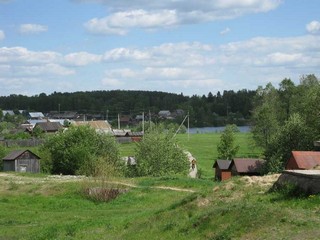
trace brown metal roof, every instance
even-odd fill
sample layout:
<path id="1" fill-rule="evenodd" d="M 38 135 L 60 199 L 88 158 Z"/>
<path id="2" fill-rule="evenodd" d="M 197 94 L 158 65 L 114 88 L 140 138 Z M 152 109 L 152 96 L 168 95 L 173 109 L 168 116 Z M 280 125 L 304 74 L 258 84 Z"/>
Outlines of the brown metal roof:
<path id="1" fill-rule="evenodd" d="M 227 170 L 229 169 L 232 162 L 231 160 L 216 160 L 216 161 L 213 166 L 213 168 L 217 168 L 218 167 L 222 170 Z"/>
<path id="2" fill-rule="evenodd" d="M 111 125 L 106 121 L 102 121 L 103 120 L 99 121 L 79 121 L 73 122 L 74 125 L 79 126 L 88 125 L 92 127 L 97 130 L 111 130 Z"/>
<path id="3" fill-rule="evenodd" d="M 312 151 L 292 151 L 292 155 L 295 160 L 297 164 L 300 169 L 311 169 L 318 165 L 320 165 L 320 152 Z"/>
<path id="4" fill-rule="evenodd" d="M 40 123 L 36 123 L 35 127 L 40 127 L 43 131 L 48 132 L 53 132 L 57 131 L 62 128 L 64 127 L 58 122 L 38 122 Z"/>
<path id="5" fill-rule="evenodd" d="M 259 173 L 262 167 L 265 162 L 263 159 L 242 158 L 241 158 L 234 158 L 233 161 L 234 164 L 238 173 Z"/>
<path id="6" fill-rule="evenodd" d="M 40 157 L 33 153 L 29 150 L 16 150 L 14 151 L 13 151 L 2 159 L 5 160 L 14 160 L 18 158 L 20 156 L 27 151 L 31 153 L 31 154 L 35 156 L 39 159 L 40 159 Z"/>

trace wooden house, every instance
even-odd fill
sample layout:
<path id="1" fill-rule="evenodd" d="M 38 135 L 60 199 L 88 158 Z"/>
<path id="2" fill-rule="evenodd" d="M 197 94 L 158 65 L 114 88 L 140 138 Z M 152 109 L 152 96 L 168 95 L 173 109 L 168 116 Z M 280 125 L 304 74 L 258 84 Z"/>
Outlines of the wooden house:
<path id="1" fill-rule="evenodd" d="M 262 159 L 244 158 L 235 158 L 232 160 L 231 167 L 231 171 L 233 176 L 238 175 L 260 175 L 262 170 L 262 168 L 265 162 L 266 161 Z"/>
<path id="2" fill-rule="evenodd" d="M 230 160 L 218 160 L 214 163 L 213 168 L 215 168 L 215 179 L 218 180 L 223 181 L 228 179 L 231 178 L 232 175 L 231 172 L 232 161 Z"/>
<path id="3" fill-rule="evenodd" d="M 320 152 L 314 151 L 292 151 L 291 156 L 288 160 L 285 167 L 286 170 L 310 170 L 315 168 L 320 165 Z"/>
<path id="4" fill-rule="evenodd" d="M 3 158 L 3 170 L 5 171 L 26 172 L 35 173 L 39 173 L 40 171 L 40 157 L 35 154 L 29 150 L 17 150 L 12 152 L 8 155 Z"/>
<path id="5" fill-rule="evenodd" d="M 41 129 L 44 132 L 49 133 L 53 133 L 57 132 L 64 127 L 58 122 L 38 122 L 40 123 L 36 123 L 35 128 L 37 127 Z"/>
<path id="6" fill-rule="evenodd" d="M 144 134 L 142 133 L 144 132 L 132 132 L 129 130 L 113 129 L 112 132 L 114 136 L 119 143 L 137 142 L 141 141 L 142 138 Z"/>

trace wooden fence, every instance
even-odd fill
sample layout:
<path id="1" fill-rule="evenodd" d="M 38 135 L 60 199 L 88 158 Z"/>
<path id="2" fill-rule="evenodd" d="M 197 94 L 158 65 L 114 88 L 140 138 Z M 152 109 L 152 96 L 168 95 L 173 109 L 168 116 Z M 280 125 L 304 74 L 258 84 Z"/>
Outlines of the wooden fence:
<path id="1" fill-rule="evenodd" d="M 43 139 L 20 139 L 18 140 L 2 140 L 1 139 L 0 144 L 6 147 L 12 147 L 16 146 L 23 147 L 33 147 L 38 146 L 44 143 L 45 140 Z"/>

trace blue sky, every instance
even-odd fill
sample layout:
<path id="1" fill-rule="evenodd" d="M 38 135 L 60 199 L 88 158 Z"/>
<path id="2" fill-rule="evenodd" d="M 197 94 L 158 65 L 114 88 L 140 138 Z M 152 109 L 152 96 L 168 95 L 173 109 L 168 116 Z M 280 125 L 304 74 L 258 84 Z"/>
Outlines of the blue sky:
<path id="1" fill-rule="evenodd" d="M 291 78 L 297 85 L 302 75 L 311 74 L 320 75 L 320 1 L 316 0 L 303 1 L 299 0 L 166 0 L 159 1 L 139 0 L 0 0 L 0 95 L 4 96 L 12 94 L 34 95 L 42 93 L 102 90 L 146 90 L 179 93 L 190 96 L 195 94 L 200 95 L 226 90 L 255 89 L 260 85 L 264 86 L 269 82 L 276 86 L 285 78 Z"/>

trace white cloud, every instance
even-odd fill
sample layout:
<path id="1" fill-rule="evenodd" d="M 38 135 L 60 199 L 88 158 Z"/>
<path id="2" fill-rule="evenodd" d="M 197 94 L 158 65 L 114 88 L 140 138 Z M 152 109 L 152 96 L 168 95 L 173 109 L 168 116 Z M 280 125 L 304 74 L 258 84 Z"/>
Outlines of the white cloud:
<path id="1" fill-rule="evenodd" d="M 140 9 L 142 5 L 146 9 L 152 10 L 159 9 L 176 9 L 182 12 L 203 11 L 209 11 L 227 9 L 240 9 L 248 11 L 262 12 L 269 11 L 279 6 L 282 0 L 222 0 L 205 0 L 207 1 L 191 0 L 186 1 L 178 0 L 164 0 L 160 1 L 140 0 L 116 0 L 118 1 L 110 0 L 73 0 L 79 2 L 94 2 L 104 4 L 115 11 L 121 11 L 125 10 Z"/>
<path id="2" fill-rule="evenodd" d="M 220 35 L 225 35 L 229 33 L 231 31 L 230 28 L 226 27 L 228 28 L 226 28 L 220 32 Z"/>
<path id="3" fill-rule="evenodd" d="M 301 63 L 303 55 L 301 54 L 290 54 L 286 53 L 276 52 L 277 53 L 272 53 L 267 56 L 267 63 L 270 64 L 283 65 L 293 63 L 300 61 Z"/>
<path id="4" fill-rule="evenodd" d="M 118 79 L 106 78 L 104 78 L 101 82 L 103 86 L 107 87 L 112 89 L 120 87 L 124 85 L 125 84 Z"/>
<path id="5" fill-rule="evenodd" d="M 4 39 L 5 38 L 5 34 L 4 31 L 0 30 L 0 41 Z"/>
<path id="6" fill-rule="evenodd" d="M 20 74 L 18 75 L 27 76 L 33 76 L 50 75 L 57 75 L 66 76 L 75 74 L 75 71 L 62 66 L 57 64 L 52 64 L 46 64 L 38 66 L 20 66 L 16 68 L 16 71 Z"/>
<path id="7" fill-rule="evenodd" d="M 19 29 L 20 33 L 25 34 L 32 34 L 37 33 L 44 32 L 48 31 L 48 27 L 44 25 L 36 24 L 21 24 Z"/>
<path id="8" fill-rule="evenodd" d="M 33 64 L 57 62 L 61 58 L 61 54 L 55 52 L 47 51 L 40 52 L 30 51 L 28 49 L 21 47 L 14 47 L 10 48 L 4 47 L 0 49 L 0 63 L 3 62 L 1 63 L 8 62 L 6 63 L 13 62 L 18 63 Z"/>
<path id="9" fill-rule="evenodd" d="M 141 10 L 137 10 L 122 12 L 118 12 L 106 17 L 100 19 L 94 18 L 89 21 L 84 25 L 89 32 L 101 34 L 112 34 L 125 35 L 129 28 L 136 28 L 134 27 L 150 29 L 156 28 L 172 26 L 177 24 L 177 18 L 176 14 L 174 10 L 164 10 L 153 12 L 148 12 Z"/>
<path id="10" fill-rule="evenodd" d="M 313 21 L 309 23 L 306 26 L 307 31 L 312 34 L 319 34 L 320 32 L 320 22 L 318 21 Z"/>
<path id="11" fill-rule="evenodd" d="M 116 48 L 109 51 L 104 54 L 104 60 L 108 61 L 112 61 L 131 60 L 142 60 L 149 59 L 150 57 L 149 53 L 145 51 L 141 51 L 136 49 L 120 48 Z"/>
<path id="12" fill-rule="evenodd" d="M 203 44 L 198 42 L 189 43 L 185 42 L 179 43 L 170 43 L 164 44 L 157 46 L 142 49 L 126 48 L 119 48 L 113 49 L 109 51 L 104 54 L 104 60 L 110 62 L 125 62 L 130 61 L 134 64 L 139 64 L 145 66 L 170 66 L 176 64 L 186 66 L 201 66 L 211 64 L 214 62 L 214 58 L 206 56 L 212 51 L 212 46 L 207 44 Z"/>
<path id="13" fill-rule="evenodd" d="M 102 57 L 101 55 L 89 54 L 91 53 L 83 52 L 76 52 L 78 53 L 73 53 L 69 54 L 64 57 L 67 64 L 73 65 L 76 66 L 83 66 L 87 65 L 91 63 L 97 63 L 101 61 Z"/>
<path id="14" fill-rule="evenodd" d="M 45 79 L 47 86 L 55 86 L 56 79 L 63 79 L 67 83 L 71 84 L 70 79 L 78 79 L 79 87 L 87 81 L 86 74 L 90 74 L 91 80 L 100 79 L 100 85 L 89 85 L 94 89 L 117 88 L 179 92 L 190 94 L 228 89 L 236 90 L 242 88 L 253 89 L 270 81 L 276 83 L 286 77 L 297 78 L 303 74 L 313 73 L 319 76 L 320 56 L 320 35 L 307 35 L 298 37 L 282 38 L 269 38 L 259 37 L 237 42 L 232 42 L 217 46 L 195 42 L 167 43 L 156 46 L 140 48 L 116 48 L 100 54 L 95 54 L 87 52 L 76 52 L 67 54 L 51 51 L 31 51 L 22 47 L 0 48 L 0 78 L 10 82 L 14 79 Z"/>
<path id="15" fill-rule="evenodd" d="M 111 0 L 76 0 L 79 2 L 93 2 L 102 3 L 109 7 L 111 14 L 102 18 L 93 18 L 84 24 L 85 28 L 90 32 L 97 34 L 114 34 L 123 35 L 127 34 L 130 29 L 135 28 L 149 29 L 166 28 L 184 24 L 193 24 L 224 19 L 231 19 L 248 14 L 271 11 L 279 6 L 282 0 L 210 0 L 204 1 L 192 0 L 188 1 L 168 0 L 159 1 L 139 0 L 119 0 L 115 1 Z"/>

